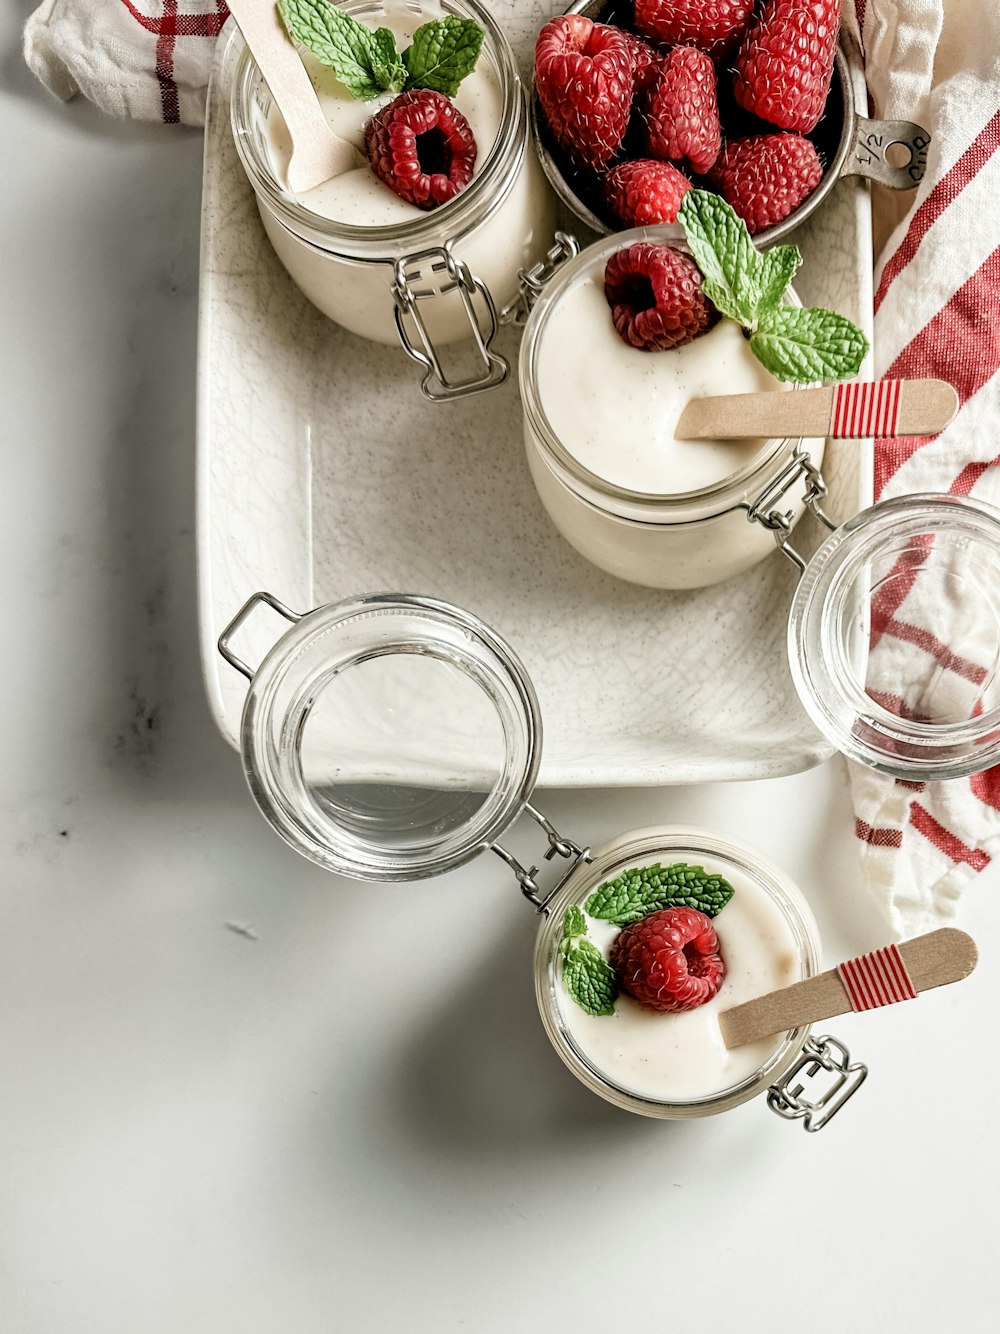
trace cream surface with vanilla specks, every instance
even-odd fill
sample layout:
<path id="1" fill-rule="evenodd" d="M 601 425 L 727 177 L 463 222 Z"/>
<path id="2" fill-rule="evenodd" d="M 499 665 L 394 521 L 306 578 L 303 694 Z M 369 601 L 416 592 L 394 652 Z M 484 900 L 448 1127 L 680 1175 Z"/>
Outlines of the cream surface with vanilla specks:
<path id="1" fill-rule="evenodd" d="M 375 175 L 366 161 L 357 168 L 332 179 L 298 197 L 301 204 L 321 217 L 355 226 L 386 226 L 406 221 L 420 215 L 422 210 L 397 195 Z M 308 51 L 299 50 L 325 116 L 332 129 L 364 153 L 364 128 L 370 118 L 400 94 L 387 92 L 374 101 L 354 99 L 332 71 Z M 464 78 L 452 100 L 468 121 L 477 144 L 476 173 L 481 170 L 496 139 L 503 109 L 500 84 L 484 47 L 474 70 Z M 425 23 L 446 17 L 446 11 L 434 3 L 421 3 L 419 12 L 398 0 L 387 0 L 383 13 L 369 11 L 356 17 L 368 27 L 387 27 L 394 33 L 400 54 L 412 41 L 414 32 Z M 276 179 L 284 183 L 291 154 L 291 141 L 279 110 L 272 103 L 267 114 L 265 133 Z"/>
<path id="2" fill-rule="evenodd" d="M 598 1072 L 625 1091 L 663 1103 L 715 1096 L 754 1075 L 782 1045 L 784 1034 L 748 1043 L 729 1051 L 723 1041 L 718 1016 L 721 1011 L 803 978 L 803 963 L 794 935 L 780 908 L 756 881 L 729 864 L 713 863 L 710 859 L 703 862 L 706 870 L 724 875 L 735 889 L 732 899 L 713 920 L 727 975 L 717 995 L 697 1009 L 676 1014 L 648 1011 L 622 993 L 616 998 L 613 1016 L 590 1016 L 571 999 L 560 982 L 558 989 L 560 1014 L 577 1049 Z M 606 957 L 620 928 L 587 917 L 588 937 Z M 668 853 L 661 860 L 669 865 Z"/>
<path id="3" fill-rule="evenodd" d="M 756 360 L 740 327 L 725 318 L 707 333 L 676 349 L 647 352 L 630 347 L 616 332 L 604 293 L 603 272 L 583 275 L 564 294 L 548 320 L 538 353 L 538 388 L 541 405 L 556 436 L 579 463 L 605 481 L 632 491 L 655 495 L 680 494 L 706 488 L 742 470 L 766 447 L 764 438 L 730 441 L 677 441 L 673 435 L 676 423 L 690 398 L 713 394 L 787 389 Z"/>

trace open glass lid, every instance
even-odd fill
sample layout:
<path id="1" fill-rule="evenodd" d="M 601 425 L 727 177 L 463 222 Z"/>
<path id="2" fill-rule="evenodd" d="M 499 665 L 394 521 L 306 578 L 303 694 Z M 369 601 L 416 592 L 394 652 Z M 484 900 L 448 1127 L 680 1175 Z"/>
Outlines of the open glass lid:
<path id="1" fill-rule="evenodd" d="M 879 503 L 837 529 L 809 562 L 795 595 L 789 619 L 788 648 L 793 677 L 804 706 L 816 725 L 845 755 L 898 778 L 920 781 L 968 776 L 1000 761 L 1000 511 L 980 501 L 945 495 L 914 495 Z"/>
<path id="2" fill-rule="evenodd" d="M 271 825 L 293 848 L 329 869 L 360 879 L 409 880 L 437 874 L 459 865 L 491 845 L 522 811 L 535 783 L 540 755 L 541 727 L 537 699 L 523 667 L 508 645 L 476 616 L 446 603 L 401 593 L 364 596 L 328 605 L 300 617 L 267 594 L 255 594 L 220 637 L 219 648 L 228 661 L 251 679 L 240 728 L 243 764 L 253 796 Z M 246 616 L 263 602 L 293 623 L 253 672 L 237 657 L 231 644 Z"/>

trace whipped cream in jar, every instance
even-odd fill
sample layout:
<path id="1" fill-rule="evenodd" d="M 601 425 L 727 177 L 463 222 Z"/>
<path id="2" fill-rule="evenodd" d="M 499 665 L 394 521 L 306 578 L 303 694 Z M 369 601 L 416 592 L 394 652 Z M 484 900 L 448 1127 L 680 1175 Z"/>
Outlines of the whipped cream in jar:
<path id="1" fill-rule="evenodd" d="M 620 249 L 643 240 L 686 248 L 677 226 L 663 226 L 624 231 L 591 246 L 559 268 L 530 313 L 521 348 L 519 372 L 528 465 L 541 501 L 561 534 L 589 561 L 623 580 L 665 589 L 698 588 L 718 583 L 750 568 L 775 550 L 773 523 L 781 522 L 787 535 L 800 519 L 810 498 L 824 494 L 820 473 L 824 440 L 754 439 L 735 441 L 677 441 L 672 430 L 688 400 L 699 395 L 785 389 L 756 361 L 740 328 L 725 318 L 690 344 L 667 351 L 642 352 L 626 344 L 615 330 L 603 290 L 607 260 Z"/>
<path id="2" fill-rule="evenodd" d="M 454 198 L 427 212 L 405 201 L 375 177 L 367 163 L 298 197 L 287 191 L 284 175 L 290 153 L 287 133 L 257 66 L 237 30 L 233 30 L 222 67 L 230 88 L 231 123 L 237 152 L 255 194 L 263 225 L 277 256 L 297 286 L 326 316 L 358 336 L 386 344 L 399 343 L 426 371 L 422 386 L 425 397 L 445 399 L 493 387 L 508 376 L 507 364 L 491 347 L 501 312 L 520 296 L 519 270 L 533 268 L 553 242 L 554 200 L 529 141 L 526 97 L 511 48 L 496 18 L 477 0 L 351 0 L 338 6 L 370 28 L 389 27 L 402 51 L 422 23 L 452 15 L 474 20 L 486 33 L 477 65 L 452 100 L 468 120 L 478 145 L 473 179 Z M 393 95 L 369 103 L 351 99 L 329 71 L 305 51 L 303 60 L 329 124 L 361 150 L 365 124 Z M 474 351 L 472 368 L 439 350 L 471 339 Z"/>

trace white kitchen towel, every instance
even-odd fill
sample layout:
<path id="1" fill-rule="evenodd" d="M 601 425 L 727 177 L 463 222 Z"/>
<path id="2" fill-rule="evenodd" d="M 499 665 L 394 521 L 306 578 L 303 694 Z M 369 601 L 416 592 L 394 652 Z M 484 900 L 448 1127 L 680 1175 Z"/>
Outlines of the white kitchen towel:
<path id="1" fill-rule="evenodd" d="M 876 262 L 875 355 L 877 373 L 892 377 L 938 376 L 954 384 L 963 406 L 953 423 L 937 438 L 876 442 L 875 494 L 881 499 L 920 491 L 972 495 L 1000 507 L 1000 32 L 1000 5 L 973 0 L 853 0 L 861 26 L 873 113 L 881 118 L 915 120 L 932 132 L 926 175 L 914 197 L 875 188 L 873 199 L 877 238 L 884 238 Z M 1000 851 L 1000 768 L 963 780 L 924 784 L 898 782 L 852 764 L 851 775 L 858 836 L 868 887 L 898 935 L 909 935 L 952 917 L 962 887 Z M 899 695 L 908 679 L 933 676 L 939 702 L 980 690 L 988 646 L 969 642 L 958 603 L 934 608 L 935 635 L 930 635 L 925 612 L 930 586 L 921 596 L 921 570 L 914 579 L 898 578 L 883 596 L 873 631 L 872 680 Z"/>
<path id="2" fill-rule="evenodd" d="M 229 15 L 224 0 L 45 0 L 27 21 L 24 36 L 24 56 L 31 70 L 53 94 L 66 101 L 80 92 L 110 114 L 175 123 L 203 124 L 207 86 L 215 39 Z"/>

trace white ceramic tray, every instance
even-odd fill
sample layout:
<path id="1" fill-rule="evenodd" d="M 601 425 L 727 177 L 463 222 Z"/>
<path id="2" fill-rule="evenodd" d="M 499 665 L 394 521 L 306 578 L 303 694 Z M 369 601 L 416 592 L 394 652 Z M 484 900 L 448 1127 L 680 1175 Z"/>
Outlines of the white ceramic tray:
<path id="1" fill-rule="evenodd" d="M 212 713 L 227 740 L 235 746 L 246 683 L 216 653 L 217 635 L 250 594 L 264 588 L 300 612 L 354 593 L 394 590 L 430 594 L 470 608 L 508 638 L 522 657 L 539 693 L 545 730 L 540 783 L 552 786 L 635 785 L 769 777 L 805 769 L 831 752 L 798 705 L 786 663 L 785 626 L 796 574 L 778 553 L 748 575 L 704 592 L 666 593 L 636 588 L 605 575 L 578 556 L 554 531 L 535 495 L 524 458 L 516 384 L 457 404 L 431 405 L 420 399 L 417 369 L 402 353 L 357 340 L 320 316 L 293 286 L 269 248 L 231 141 L 227 106 L 216 76 L 210 93 L 205 155 L 199 342 L 198 484 L 201 650 Z M 833 306 L 872 333 L 872 255 L 869 198 L 864 183 L 847 178 L 793 238 L 806 258 L 796 286 L 805 303 Z M 843 520 L 870 502 L 870 456 L 861 446 L 830 445 L 825 468 L 833 514 Z M 540 23 L 562 7 L 552 0 L 493 0 L 526 70 Z M 281 627 L 261 621 L 249 627 L 243 643 L 251 660 Z M 517 333 L 506 331 L 499 348 L 514 360 Z"/>

